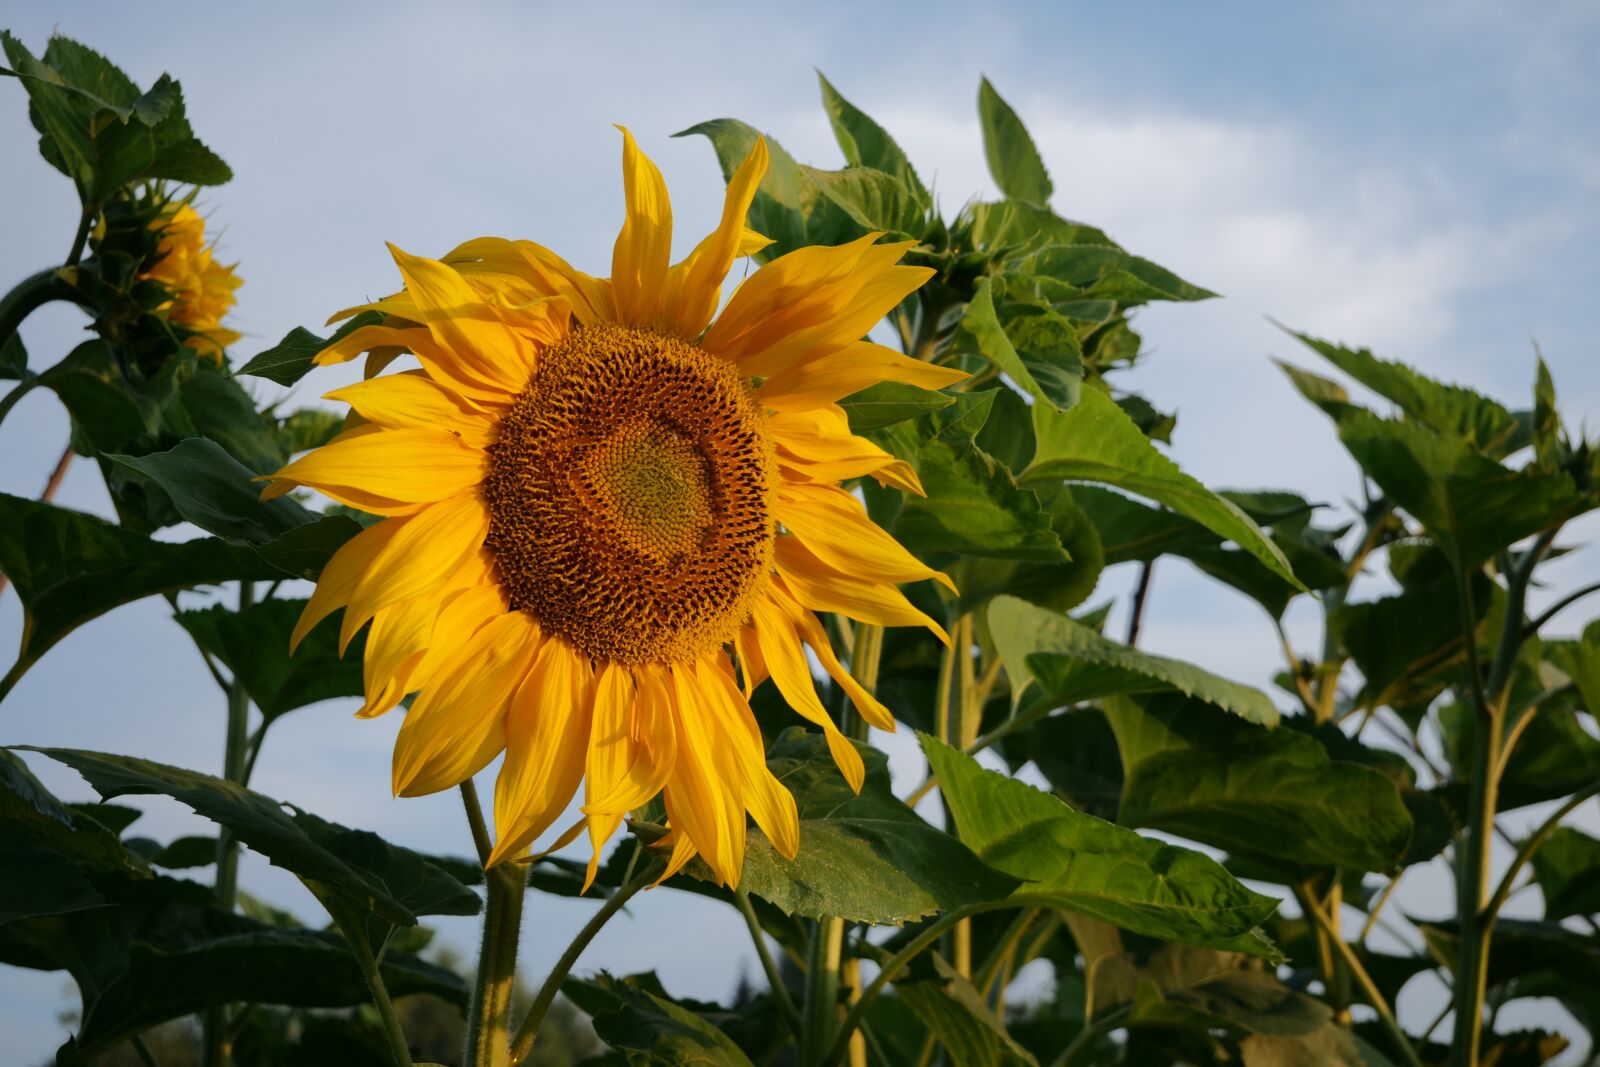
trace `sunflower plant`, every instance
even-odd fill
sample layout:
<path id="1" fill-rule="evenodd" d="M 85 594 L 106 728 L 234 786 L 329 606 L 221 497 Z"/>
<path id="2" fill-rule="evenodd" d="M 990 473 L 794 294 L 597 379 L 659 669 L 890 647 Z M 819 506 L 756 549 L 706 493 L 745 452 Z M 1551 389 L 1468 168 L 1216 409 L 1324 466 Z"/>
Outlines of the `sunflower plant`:
<path id="1" fill-rule="evenodd" d="M 1600 842 L 1562 821 L 1600 791 L 1600 620 L 1562 638 L 1548 631 L 1595 583 L 1529 606 L 1580 517 L 1600 504 L 1600 449 L 1564 423 L 1543 361 L 1525 411 L 1309 334 L 1286 335 L 1390 406 L 1373 408 L 1331 377 L 1282 364 L 1361 469 L 1364 500 L 1340 511 L 1289 491 L 1213 492 L 1168 458 L 1178 420 L 1140 395 L 1139 308 L 1214 296 L 1053 210 L 1051 177 L 1019 117 L 986 80 L 977 94 L 984 155 L 1002 198 L 945 213 L 891 135 L 822 80 L 823 103 L 846 165 L 799 164 L 771 135 L 729 118 L 700 123 L 727 180 L 719 223 L 676 263 L 666 183 L 632 133 L 621 129 L 623 220 L 604 278 L 527 239 L 474 237 L 435 257 L 391 248 L 396 274 L 363 287 L 389 296 L 333 311 L 326 337 L 301 328 L 235 367 L 228 317 L 240 279 L 213 244 L 198 189 L 230 175 L 189 129 L 175 80 L 141 90 L 98 53 L 57 36 L 37 59 L 7 34 L 7 63 L 26 91 L 43 158 L 73 180 L 83 204 L 67 260 L 25 280 L 0 302 L 0 366 L 17 381 L 0 413 L 33 388 L 51 389 L 72 418 L 72 449 L 100 465 L 118 521 L 0 495 L 0 561 L 26 620 L 0 698 L 66 633 L 122 603 L 163 595 L 223 689 L 228 733 L 217 774 L 89 748 L 0 752 L 0 963 L 70 973 L 83 1000 L 56 1062 L 297 1063 L 967 1065 L 1544 1063 L 1569 1037 L 1502 1025 L 1500 1008 L 1521 998 L 1555 997 L 1584 1028 L 1600 1017 L 1594 995 Z M 393 793 L 460 795 L 463 858 L 422 854 L 248 789 L 275 720 L 339 697 L 364 718 L 398 714 Z M 724 1006 L 675 998 L 654 975 L 588 974 L 583 951 L 611 918 L 646 891 L 713 898 L 747 931 L 764 980 Z M 1266 612 L 1284 661 L 1270 692 L 1137 647 L 1159 557 L 1181 559 Z M 518 934 L 548 894 L 595 900 L 594 914 L 535 988 L 518 986 Z M 296 874 L 329 917 L 326 929 L 262 904 L 238 884 L 241 846 Z M 82 307 L 96 338 L 40 370 L 21 346 L 19 324 L 54 299 Z M 168 795 L 218 825 L 218 836 L 160 843 L 128 834 L 127 795 Z M 429 948 L 428 916 L 482 914 L 481 953 L 465 972 Z M 276 392 L 356 360 L 364 373 L 318 407 L 284 413 Z M 81 772 L 100 802 L 63 804 L 28 769 L 41 756 Z M 907 733 L 927 763 L 921 781 L 894 780 L 878 741 Z M 1297 597 L 1318 602 L 1319 649 L 1295 648 L 1282 621 Z M 1454 880 L 1454 899 L 1413 907 L 1401 878 L 1428 869 Z M 1104 575 L 1132 571 L 1125 628 L 1111 634 Z M 1420 1014 L 1400 993 L 1425 974 L 1449 990 Z M 1538 918 L 1501 914 L 1530 885 L 1539 888 Z M 1050 973 L 1040 995 L 1017 980 L 1034 963 Z M 497 763 L 490 804 L 473 784 Z M 185 522 L 195 537 L 151 536 Z"/>

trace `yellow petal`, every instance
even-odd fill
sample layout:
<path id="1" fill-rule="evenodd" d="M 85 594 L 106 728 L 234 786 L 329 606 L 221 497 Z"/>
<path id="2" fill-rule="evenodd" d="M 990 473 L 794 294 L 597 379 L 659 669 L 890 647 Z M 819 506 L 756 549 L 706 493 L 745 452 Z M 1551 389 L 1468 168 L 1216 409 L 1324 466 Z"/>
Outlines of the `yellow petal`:
<path id="1" fill-rule="evenodd" d="M 744 695 L 749 698 L 757 686 L 769 676 L 764 661 L 761 656 L 756 630 L 752 625 L 745 625 L 735 634 L 734 643 L 739 662 L 739 666 Z"/>
<path id="2" fill-rule="evenodd" d="M 744 219 L 768 166 L 768 152 L 764 139 L 758 138 L 746 158 L 727 184 L 723 212 L 718 228 L 703 240 L 684 261 L 671 269 L 667 282 L 667 294 L 662 306 L 662 318 L 667 329 L 683 337 L 696 338 L 711 320 L 720 302 L 722 284 L 744 241 L 746 231 Z"/>
<path id="3" fill-rule="evenodd" d="M 466 242 L 443 258 L 443 262 L 453 266 L 472 282 L 498 288 L 513 304 L 546 297 L 562 297 L 570 301 L 572 313 L 584 325 L 616 318 L 609 280 L 595 278 L 574 268 L 551 250 L 529 241 L 485 237 Z"/>
<path id="4" fill-rule="evenodd" d="M 791 859 L 797 854 L 799 843 L 798 814 L 793 796 L 768 769 L 759 728 L 748 704 L 733 682 L 730 666 L 701 660 L 694 665 L 702 693 L 707 699 L 704 706 L 719 720 L 738 774 L 742 803 L 781 855 Z"/>
<path id="5" fill-rule="evenodd" d="M 740 879 L 745 849 L 745 810 L 738 793 L 737 773 L 723 739 L 709 729 L 704 707 L 705 698 L 691 668 L 681 665 L 671 670 L 673 709 L 679 733 L 679 753 L 663 797 L 672 825 L 686 834 L 722 883 L 736 889 Z"/>
<path id="6" fill-rule="evenodd" d="M 892 713 L 870 693 L 843 667 L 833 650 L 830 639 L 816 617 L 796 603 L 781 580 L 774 584 L 770 594 L 788 616 L 805 643 L 810 646 L 827 673 L 838 683 L 866 722 L 882 730 L 893 732 L 896 728 Z"/>
<path id="7" fill-rule="evenodd" d="M 838 613 L 858 621 L 884 626 L 925 626 L 945 643 L 949 643 L 949 636 L 936 621 L 918 609 L 892 584 L 863 579 L 842 573 L 824 564 L 794 536 L 780 536 L 775 543 L 775 566 L 785 585 L 799 603 L 812 610 Z"/>
<path id="8" fill-rule="evenodd" d="M 421 371 L 411 371 L 369 379 L 325 394 L 325 398 L 346 403 L 365 420 L 382 427 L 393 429 L 413 427 L 444 429 L 456 434 L 466 443 L 477 448 L 485 448 L 493 437 L 494 421 L 463 398 L 434 381 Z"/>
<path id="9" fill-rule="evenodd" d="M 472 491 L 433 505 L 408 518 L 391 520 L 400 528 L 374 559 L 346 607 L 340 635 L 341 652 L 370 617 L 383 607 L 439 591 L 446 578 L 476 557 L 488 533 L 490 519 L 487 507 L 476 491 Z"/>
<path id="10" fill-rule="evenodd" d="M 436 342 L 455 357 L 459 371 L 476 385 L 503 390 L 515 396 L 526 386 L 533 369 L 532 350 L 507 327 L 503 317 L 476 292 L 455 269 L 440 262 L 408 254 L 390 244 L 390 250 L 422 318 Z"/>
<path id="11" fill-rule="evenodd" d="M 590 730 L 592 672 L 586 660 L 561 638 L 547 635 L 529 673 L 512 700 L 506 725 L 506 757 L 496 783 L 495 822 L 498 840 L 489 861 L 491 866 L 529 846 L 567 809 L 583 777 Z"/>
<path id="12" fill-rule="evenodd" d="M 914 359 L 872 342 L 858 341 L 827 356 L 802 362 L 778 371 L 762 383 L 756 395 L 764 407 L 780 411 L 802 411 L 832 403 L 877 383 L 885 381 L 903 382 L 928 390 L 939 390 L 966 379 L 966 372 Z"/>
<path id="13" fill-rule="evenodd" d="M 365 701 L 357 717 L 368 718 L 383 714 L 397 705 L 407 692 L 405 681 L 411 670 L 425 655 L 439 611 L 439 598 L 435 595 L 425 595 L 376 611 L 368 632 L 363 669 Z"/>
<path id="14" fill-rule="evenodd" d="M 442 664 L 407 714 L 395 746 L 392 782 L 397 796 L 421 796 L 455 786 L 483 769 L 505 746 L 505 721 L 511 697 L 527 672 L 538 642 L 538 628 L 524 612 L 510 611 L 487 623 Z"/>
<path id="15" fill-rule="evenodd" d="M 658 168 L 639 149 L 631 133 L 619 126 L 623 136 L 623 165 L 626 217 L 614 247 L 611 279 L 618 323 L 650 326 L 660 315 L 660 303 L 671 254 L 672 217 L 666 184 Z"/>
<path id="16" fill-rule="evenodd" d="M 587 767 L 584 811 L 589 814 L 622 814 L 642 805 L 659 793 L 671 769 L 677 744 L 667 693 L 653 670 L 643 667 L 635 677 L 628 668 L 609 662 L 599 673 L 593 691 L 593 709 Z"/>
<path id="17" fill-rule="evenodd" d="M 870 575 L 878 579 L 898 583 L 934 578 L 957 593 L 949 577 L 926 566 L 868 518 L 859 500 L 839 488 L 820 485 L 791 483 L 780 485 L 775 495 L 775 512 L 778 519 L 824 563 L 847 574 Z"/>
<path id="18" fill-rule="evenodd" d="M 798 714 L 822 728 L 831 754 L 853 790 L 859 792 L 864 780 L 864 765 L 860 755 L 838 728 L 818 698 L 803 647 L 792 623 L 779 607 L 764 597 L 754 600 L 752 607 L 762 653 L 774 681 L 790 707 Z"/>
<path id="19" fill-rule="evenodd" d="M 370 353 L 364 377 L 372 378 L 397 356 L 406 352 L 412 353 L 430 377 L 471 402 L 502 406 L 510 401 L 520 390 L 485 381 L 454 352 L 436 341 L 428 329 L 417 327 L 402 328 L 388 325 L 375 325 L 358 328 L 321 350 L 314 359 L 320 365 L 333 365 L 357 358 L 363 353 Z"/>
<path id="20" fill-rule="evenodd" d="M 807 480 L 833 483 L 870 474 L 882 484 L 891 485 L 919 495 L 925 495 L 915 472 L 908 464 L 864 438 L 852 435 L 844 409 L 831 404 L 804 411 L 779 411 L 769 417 L 768 423 L 780 464 Z"/>
<path id="21" fill-rule="evenodd" d="M 356 534 L 333 554 L 319 576 L 316 586 L 291 635 L 290 649 L 291 655 L 307 634 L 324 618 L 347 603 L 378 554 L 400 529 L 400 520 L 389 519 L 378 522 Z"/>
<path id="22" fill-rule="evenodd" d="M 343 436 L 291 463 L 271 476 L 273 480 L 293 482 L 319 491 L 337 501 L 368 511 L 421 504 L 452 498 L 480 484 L 487 471 L 486 455 L 445 430 L 418 428 L 384 430 L 369 426 Z"/>
<path id="23" fill-rule="evenodd" d="M 504 589 L 496 584 L 479 584 L 440 595 L 441 606 L 427 650 L 409 674 L 407 684 L 409 691 L 416 691 L 426 686 L 433 675 L 485 626 L 508 611 L 508 602 Z"/>

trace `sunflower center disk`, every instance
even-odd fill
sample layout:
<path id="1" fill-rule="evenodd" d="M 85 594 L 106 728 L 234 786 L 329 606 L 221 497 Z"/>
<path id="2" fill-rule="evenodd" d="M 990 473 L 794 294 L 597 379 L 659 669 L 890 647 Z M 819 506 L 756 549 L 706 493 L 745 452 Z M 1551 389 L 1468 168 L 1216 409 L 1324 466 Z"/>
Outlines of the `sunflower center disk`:
<path id="1" fill-rule="evenodd" d="M 598 325 L 578 329 L 565 345 L 543 352 L 533 381 L 500 423 L 484 488 L 492 518 L 487 544 L 513 605 L 593 657 L 626 663 L 683 662 L 714 651 L 729 640 L 748 616 L 750 600 L 763 589 L 771 569 L 774 528 L 769 502 L 773 459 L 762 412 L 735 368 L 682 341 L 639 328 Z"/>

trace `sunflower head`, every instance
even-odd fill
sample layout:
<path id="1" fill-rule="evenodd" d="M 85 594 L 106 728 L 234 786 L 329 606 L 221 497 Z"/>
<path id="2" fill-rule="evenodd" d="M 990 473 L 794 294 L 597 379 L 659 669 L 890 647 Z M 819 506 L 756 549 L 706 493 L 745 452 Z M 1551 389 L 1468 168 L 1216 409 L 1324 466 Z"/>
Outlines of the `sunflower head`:
<path id="1" fill-rule="evenodd" d="M 234 292 L 243 282 L 235 273 L 236 265 L 224 266 L 215 260 L 213 247 L 206 242 L 205 221 L 187 202 L 169 202 L 150 225 L 160 236 L 155 262 L 140 278 L 161 284 L 170 294 L 170 299 L 157 310 L 171 323 L 182 328 L 185 344 L 220 363 L 222 350 L 241 336 L 220 323 L 235 302 Z"/>
<path id="2" fill-rule="evenodd" d="M 294 637 L 343 607 L 343 642 L 367 625 L 365 715 L 381 714 L 416 692 L 395 748 L 394 790 L 408 796 L 453 787 L 505 752 L 496 790 L 494 862 L 524 854 L 583 790 L 577 831 L 587 826 L 596 855 L 627 813 L 660 794 L 668 814 L 667 875 L 698 852 L 727 885 L 738 884 L 748 815 L 786 856 L 799 848 L 795 801 L 768 770 L 748 695 L 769 676 L 793 710 L 822 729 L 843 775 L 859 789 L 863 761 L 821 704 L 809 665 L 813 655 L 871 725 L 893 730 L 893 717 L 839 662 L 816 612 L 836 612 L 866 624 L 938 626 L 900 593 L 898 583 L 945 579 L 875 526 L 845 484 L 863 476 L 920 493 L 912 468 L 851 432 L 838 399 L 885 379 L 938 388 L 964 377 L 860 339 L 932 272 L 898 264 L 909 244 L 879 244 L 875 234 L 844 246 L 801 248 L 752 273 L 715 316 L 731 263 L 766 243 L 742 224 L 768 158 L 759 141 L 729 185 L 721 224 L 682 261 L 671 263 L 671 210 L 662 176 L 624 130 L 625 218 L 607 279 L 587 275 L 533 242 L 478 238 L 436 261 L 393 252 L 405 287 L 370 306 L 385 322 L 352 330 L 317 356 L 325 364 L 368 355 L 368 379 L 327 395 L 351 406 L 348 430 L 270 477 L 269 497 L 302 485 L 385 518 L 343 546 L 326 567 Z M 401 353 L 415 357 L 415 369 L 381 374 Z"/>

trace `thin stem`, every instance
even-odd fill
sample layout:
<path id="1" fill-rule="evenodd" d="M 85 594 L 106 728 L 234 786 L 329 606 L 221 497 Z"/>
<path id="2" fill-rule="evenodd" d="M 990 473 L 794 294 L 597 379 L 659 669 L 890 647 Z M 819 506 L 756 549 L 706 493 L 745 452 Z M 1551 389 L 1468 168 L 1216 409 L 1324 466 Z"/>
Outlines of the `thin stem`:
<path id="1" fill-rule="evenodd" d="M 1600 581 L 1583 587 L 1564 597 L 1547 609 L 1527 625 L 1523 632 L 1524 639 L 1534 636 L 1545 625 L 1564 609 L 1583 597 L 1600 590 Z"/>
<path id="2" fill-rule="evenodd" d="M 486 865 L 492 853 L 493 845 L 474 784 L 470 778 L 460 783 L 460 789 L 467 818 L 475 849 L 482 864 Z"/>
<path id="3" fill-rule="evenodd" d="M 1408 1037 L 1400 1027 L 1389 1005 L 1351 947 L 1338 934 L 1330 919 L 1317 904 L 1313 895 L 1307 894 L 1305 902 L 1309 914 L 1317 926 L 1326 933 L 1343 958 L 1351 974 L 1361 986 L 1396 1048 L 1402 1052 L 1410 1067 L 1422 1067 Z"/>
<path id="4" fill-rule="evenodd" d="M 957 658 L 957 729 L 958 747 L 965 749 L 976 741 L 981 723 L 981 707 L 976 698 L 976 682 L 972 651 L 974 627 L 971 613 L 965 613 L 958 621 L 953 637 Z M 952 962 L 957 974 L 970 979 L 972 972 L 972 929 L 970 920 L 962 920 L 953 931 Z"/>
<path id="5" fill-rule="evenodd" d="M 901 949 L 881 964 L 880 971 L 863 990 L 859 999 L 852 1004 L 828 1052 L 820 1061 L 821 1067 L 831 1067 L 843 1059 L 848 1049 L 849 1037 L 861 1024 L 872 1004 L 887 984 L 891 981 L 919 954 L 935 942 L 960 921 L 988 909 L 994 905 L 973 905 L 944 914 L 924 928 Z"/>
<path id="6" fill-rule="evenodd" d="M 1154 559 L 1145 561 L 1142 565 L 1133 600 L 1126 640 L 1126 644 L 1131 647 L 1136 647 L 1153 572 Z"/>
<path id="7" fill-rule="evenodd" d="M 842 918 L 831 917 L 820 920 L 814 928 L 804 1009 L 805 1021 L 800 1041 L 800 1065 L 807 1067 L 837 1061 L 822 1058 L 839 1029 L 838 989 L 844 925 Z M 841 1034 L 840 1057 L 848 1052 L 848 1035 Z"/>
<path id="8" fill-rule="evenodd" d="M 1519 848 L 1514 860 L 1502 878 L 1497 889 L 1484 909 L 1484 920 L 1486 925 L 1492 925 L 1498 917 L 1498 913 L 1512 893 L 1515 880 L 1522 870 L 1558 827 L 1563 819 L 1580 805 L 1600 792 L 1600 781 L 1584 788 L 1562 803 Z"/>
<path id="9" fill-rule="evenodd" d="M 229 685 L 227 699 L 227 726 L 224 759 L 224 778 L 229 782 L 243 783 L 248 741 L 249 695 L 240 679 L 235 677 Z M 219 836 L 216 893 L 220 905 L 227 911 L 233 908 L 237 894 L 238 850 L 230 832 L 224 827 Z M 244 581 L 239 584 L 238 609 L 241 613 L 252 605 L 254 597 L 254 582 Z"/>
<path id="10" fill-rule="evenodd" d="M 1012 717 L 1001 723 L 988 733 L 979 737 L 969 746 L 962 750 L 965 755 L 973 755 L 988 748 L 1007 735 L 1046 716 L 1053 709 L 1047 704 L 1042 704 L 1029 711 Z M 905 804 L 913 807 L 938 784 L 937 776 L 930 775 L 910 794 L 905 798 Z"/>
<path id="11" fill-rule="evenodd" d="M 802 1030 L 803 1022 L 778 968 L 771 954 L 754 908 L 745 890 L 735 889 L 733 895 L 750 933 L 759 961 L 768 981 L 770 990 L 792 1035 L 798 1038 Z"/>
<path id="12" fill-rule="evenodd" d="M 70 267 L 76 266 L 79 262 L 85 249 L 87 240 L 95 218 L 96 212 L 86 204 L 82 211 L 72 247 L 67 258 L 65 266 Z"/>
<path id="13" fill-rule="evenodd" d="M 1095 1040 L 1120 1028 L 1131 1012 L 1131 1005 L 1127 1005 L 1110 1012 L 1099 1020 L 1091 1024 L 1087 1024 L 1052 1063 L 1050 1067 L 1071 1067 L 1081 1053 L 1089 1049 Z"/>
<path id="14" fill-rule="evenodd" d="M 1358 939 L 1358 943 L 1364 944 L 1377 924 L 1381 912 L 1407 869 L 1403 869 L 1389 880 L 1369 909 L 1367 918 Z"/>
<path id="15" fill-rule="evenodd" d="M 634 895 L 650 883 L 652 871 L 647 869 L 634 878 L 634 868 L 643 853 L 642 847 L 637 845 L 622 885 L 604 902 L 596 913 L 574 938 L 552 969 L 537 994 L 512 1043 L 509 1063 L 513 1065 L 521 1064 L 531 1052 L 540 1027 L 563 982 L 585 949 L 604 926 Z"/>
<path id="16" fill-rule="evenodd" d="M 1006 929 L 973 979 L 973 983 L 981 995 L 987 997 L 993 984 L 1002 972 L 1006 960 L 1012 958 L 1023 935 L 1039 916 L 1039 909 L 1028 908 L 1021 911 Z"/>
<path id="17" fill-rule="evenodd" d="M 363 930 L 352 931 L 356 935 L 346 938 L 352 947 L 377 1007 L 396 1067 L 411 1067 L 413 1063 L 400 1021 L 381 975 L 381 969 Z"/>
<path id="18" fill-rule="evenodd" d="M 161 1067 L 152 1050 L 141 1034 L 134 1034 L 128 1039 L 144 1067 Z"/>

